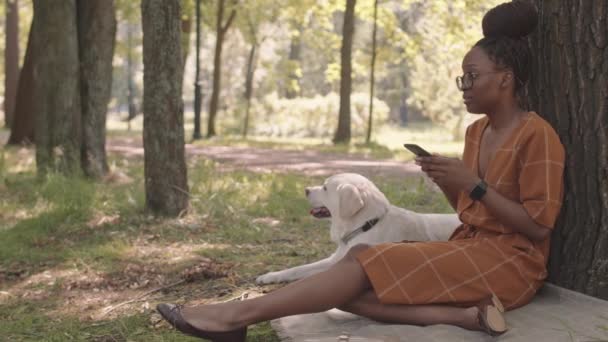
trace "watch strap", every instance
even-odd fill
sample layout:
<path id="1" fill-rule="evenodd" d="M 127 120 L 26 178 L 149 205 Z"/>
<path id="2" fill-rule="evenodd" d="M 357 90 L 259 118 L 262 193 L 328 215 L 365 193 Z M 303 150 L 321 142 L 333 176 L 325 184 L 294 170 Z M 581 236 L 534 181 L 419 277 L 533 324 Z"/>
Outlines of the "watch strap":
<path id="1" fill-rule="evenodd" d="M 487 190 L 487 183 L 483 180 L 481 180 L 471 191 L 469 194 L 469 197 L 474 200 L 479 200 L 486 194 Z"/>

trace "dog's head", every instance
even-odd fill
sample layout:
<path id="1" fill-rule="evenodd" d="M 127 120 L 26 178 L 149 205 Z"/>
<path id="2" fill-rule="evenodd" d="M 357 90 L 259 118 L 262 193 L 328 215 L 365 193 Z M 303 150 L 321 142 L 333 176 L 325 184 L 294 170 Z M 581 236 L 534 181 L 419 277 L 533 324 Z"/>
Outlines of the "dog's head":
<path id="1" fill-rule="evenodd" d="M 350 173 L 344 173 L 329 177 L 322 185 L 306 188 L 305 193 L 312 207 L 310 213 L 317 218 L 326 218 L 330 217 L 337 218 L 341 220 L 349 220 L 356 216 L 362 216 L 365 221 L 379 216 L 386 212 L 389 205 L 388 201 L 382 192 L 368 179 L 358 174 Z"/>

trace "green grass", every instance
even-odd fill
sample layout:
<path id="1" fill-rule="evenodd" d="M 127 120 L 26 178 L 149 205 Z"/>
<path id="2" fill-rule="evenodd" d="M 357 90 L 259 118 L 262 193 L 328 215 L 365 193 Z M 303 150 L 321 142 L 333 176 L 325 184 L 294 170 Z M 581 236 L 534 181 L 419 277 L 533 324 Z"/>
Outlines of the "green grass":
<path id="1" fill-rule="evenodd" d="M 254 284 L 255 277 L 265 272 L 314 261 L 328 255 L 336 247 L 329 240 L 328 222 L 312 218 L 308 213 L 308 204 L 303 195 L 304 187 L 321 183 L 324 178 L 282 173 L 265 174 L 243 171 L 221 172 L 215 163 L 205 160 L 190 160 L 188 173 L 192 205 L 187 216 L 179 218 L 155 218 L 144 210 L 143 160 L 111 158 L 110 163 L 133 179 L 131 184 L 107 184 L 53 174 L 42 180 L 36 178 L 30 152 L 9 148 L 2 150 L 4 163 L 0 165 L 0 174 L 4 177 L 0 194 L 0 341 L 193 341 L 163 325 L 155 325 L 154 304 L 165 301 L 187 302 L 192 300 L 223 301 L 246 292 L 262 290 Z M 450 208 L 442 195 L 427 191 L 419 179 L 378 179 L 372 179 L 394 204 L 418 211 L 449 212 Z M 226 272 L 226 276 L 202 278 L 154 293 L 106 316 L 97 315 L 102 309 L 133 298 L 154 288 L 181 280 L 181 273 L 201 263 L 206 257 L 218 269 Z M 279 341 L 269 324 L 257 324 L 250 331 L 248 341 Z M 294 146 L 275 142 L 255 142 L 251 145 L 290 148 Z M 149 284 L 133 289 L 126 285 L 144 279 L 150 280 Z M 147 308 L 140 307 L 145 302 L 149 304 Z"/>

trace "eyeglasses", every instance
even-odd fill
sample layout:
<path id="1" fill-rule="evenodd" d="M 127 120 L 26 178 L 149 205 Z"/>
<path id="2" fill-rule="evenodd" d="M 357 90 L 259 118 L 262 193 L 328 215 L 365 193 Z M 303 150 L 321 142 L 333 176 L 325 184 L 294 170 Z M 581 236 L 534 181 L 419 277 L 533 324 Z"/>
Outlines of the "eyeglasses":
<path id="1" fill-rule="evenodd" d="M 462 91 L 471 89 L 473 87 L 474 81 L 474 80 L 483 75 L 490 74 L 499 73 L 504 71 L 506 70 L 496 70 L 498 71 L 482 72 L 484 73 L 474 72 L 468 72 L 461 76 L 457 76 L 456 79 L 456 84 L 458 89 Z"/>

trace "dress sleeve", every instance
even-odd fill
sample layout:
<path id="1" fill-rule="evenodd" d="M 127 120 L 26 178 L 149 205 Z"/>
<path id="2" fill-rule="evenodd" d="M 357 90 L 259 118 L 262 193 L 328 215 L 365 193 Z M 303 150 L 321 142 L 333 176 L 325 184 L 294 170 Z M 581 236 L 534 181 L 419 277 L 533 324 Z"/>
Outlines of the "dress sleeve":
<path id="1" fill-rule="evenodd" d="M 565 160 L 565 152 L 557 134 L 549 125 L 539 125 L 520 147 L 519 154 L 520 171 L 519 178 L 520 201 L 531 218 L 538 224 L 549 228 L 553 228 L 562 205 L 563 193 L 563 172 Z"/>

